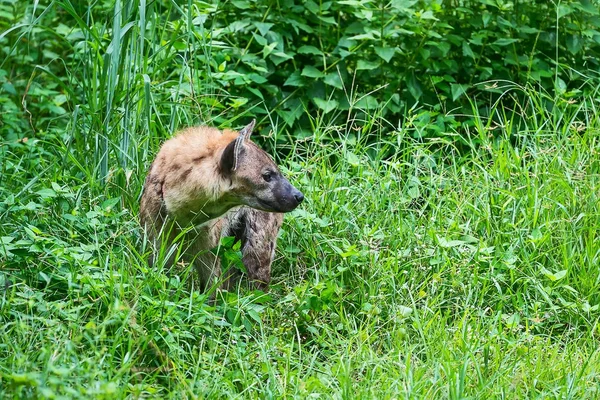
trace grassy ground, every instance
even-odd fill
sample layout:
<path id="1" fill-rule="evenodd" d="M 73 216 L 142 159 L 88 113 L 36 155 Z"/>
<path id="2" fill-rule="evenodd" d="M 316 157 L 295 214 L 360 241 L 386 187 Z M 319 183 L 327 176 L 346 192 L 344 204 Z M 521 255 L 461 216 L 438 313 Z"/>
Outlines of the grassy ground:
<path id="1" fill-rule="evenodd" d="M 38 104 L 48 104 L 44 130 L 0 138 L 0 398 L 308 398 L 600 398 L 599 310 L 600 304 L 600 125 L 596 95 L 571 100 L 514 86 L 505 86 L 506 93 L 520 93 L 517 105 L 489 104 L 495 122 L 482 117 L 434 139 L 415 139 L 436 126 L 417 112 L 408 114 L 399 127 L 365 136 L 363 131 L 383 122 L 376 116 L 350 112 L 347 125 L 336 126 L 315 117 L 313 135 L 284 148 L 275 138 L 285 134 L 284 127 L 261 120 L 264 144 L 279 151 L 282 168 L 307 197 L 304 205 L 287 216 L 279 243 L 272 290 L 266 295 L 243 287 L 211 306 L 204 295 L 188 288 L 182 277 L 147 266 L 136 215 L 144 174 L 159 143 L 177 127 L 213 119 L 212 110 L 186 89 L 187 65 L 158 80 L 145 79 L 160 74 L 158 62 L 176 62 L 176 52 L 148 58 L 140 40 L 121 50 L 117 35 L 112 38 L 112 58 L 100 59 L 91 47 L 65 63 L 67 81 L 83 69 L 82 80 L 64 83 L 67 96 L 57 100 L 52 85 L 42 85 L 32 76 L 31 90 Z M 82 90 L 87 100 L 79 105 L 68 88 Z M 97 25 L 88 31 L 90 44 L 95 38 Z M 128 77 L 130 86 L 114 83 Z M 241 127 L 245 117 L 229 123 Z"/>
<path id="2" fill-rule="evenodd" d="M 420 398 L 509 397 L 579 398 L 598 396 L 598 284 L 599 278 L 598 129 L 596 116 L 589 115 L 593 124 L 577 133 L 564 126 L 550 132 L 527 132 L 513 144 L 502 138 L 460 157 L 453 146 L 440 142 L 420 143 L 404 137 L 386 137 L 398 152 L 383 162 L 376 147 L 363 146 L 360 137 L 328 143 L 320 140 L 339 134 L 332 126 L 319 128 L 313 140 L 298 144 L 297 155 L 281 162 L 308 197 L 304 206 L 287 217 L 279 246 L 273 289 L 267 296 L 243 288 L 212 308 L 201 294 L 188 290 L 176 276 L 169 279 L 163 270 L 147 268 L 141 251 L 135 204 L 107 199 L 103 192 L 75 179 L 78 167 L 51 168 L 59 157 L 51 144 L 36 143 L 49 149 L 44 171 L 25 183 L 18 168 L 23 159 L 16 150 L 6 150 L 2 203 L 2 258 L 8 262 L 1 277 L 14 283 L 2 292 L 0 366 L 3 392 L 6 397 L 101 396 L 212 397 L 305 397 L 318 394 L 344 398 Z M 128 197 L 135 199 L 141 187 L 132 184 Z"/>

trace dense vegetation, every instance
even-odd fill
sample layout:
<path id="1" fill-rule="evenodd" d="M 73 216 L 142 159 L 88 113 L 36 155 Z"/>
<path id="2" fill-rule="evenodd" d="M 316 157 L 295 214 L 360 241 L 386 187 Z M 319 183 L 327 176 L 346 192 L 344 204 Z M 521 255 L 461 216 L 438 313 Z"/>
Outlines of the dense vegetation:
<path id="1" fill-rule="evenodd" d="M 328 398 L 600 398 L 599 318 L 600 314 L 600 93 L 600 5 L 597 0 L 533 1 L 471 0 L 352 1 L 153 1 L 80 2 L 7 0 L 0 7 L 0 398 L 254 398 L 322 396 Z M 145 171 L 160 143 L 180 127 L 200 123 L 239 128 L 253 116 L 259 119 L 257 140 L 277 158 L 287 176 L 306 193 L 306 204 L 287 217 L 280 240 L 272 290 L 266 294 L 243 287 L 212 305 L 174 272 L 148 267 L 136 217 Z"/>

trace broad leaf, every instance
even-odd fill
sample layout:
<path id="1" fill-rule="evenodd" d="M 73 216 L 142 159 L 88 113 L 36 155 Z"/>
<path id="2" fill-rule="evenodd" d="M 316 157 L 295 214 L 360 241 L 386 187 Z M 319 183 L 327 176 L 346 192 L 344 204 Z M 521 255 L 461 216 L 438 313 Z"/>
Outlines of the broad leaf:
<path id="1" fill-rule="evenodd" d="M 319 78 L 323 77 L 323 73 L 316 68 L 312 66 L 306 66 L 302 71 L 301 75 L 304 76 L 312 78 Z"/>
<path id="2" fill-rule="evenodd" d="M 499 46 L 505 46 L 518 42 L 518 39 L 510 38 L 501 38 L 492 43 Z"/>
<path id="3" fill-rule="evenodd" d="M 414 74 L 414 72 L 413 72 L 408 75 L 407 74 L 406 81 L 407 87 L 412 96 L 417 100 L 422 96 L 423 92 L 420 84 L 416 78 Z"/>
<path id="4" fill-rule="evenodd" d="M 389 62 L 394 55 L 395 53 L 395 48 L 389 47 L 375 47 L 374 49 L 376 54 L 384 60 L 384 61 Z"/>
<path id="5" fill-rule="evenodd" d="M 297 51 L 300 54 L 305 54 L 322 55 L 323 53 L 322 51 L 317 48 L 313 46 L 307 45 L 305 45 L 298 48 Z"/>
<path id="6" fill-rule="evenodd" d="M 255 22 L 254 24 L 261 34 L 263 36 L 265 36 L 268 31 L 269 33 L 269 31 L 274 24 L 272 23 Z"/>
<path id="7" fill-rule="evenodd" d="M 313 100 L 319 109 L 323 110 L 325 112 L 323 113 L 328 113 L 337 108 L 339 104 L 337 100 L 325 100 L 318 98 L 314 98 Z"/>
<path id="8" fill-rule="evenodd" d="M 468 89 L 469 85 L 461 84 L 451 84 L 450 87 L 451 85 L 452 100 L 455 101 L 463 95 L 465 94 L 467 89 Z"/>
<path id="9" fill-rule="evenodd" d="M 301 87 L 305 85 L 305 82 L 300 73 L 300 71 L 294 71 L 288 78 L 284 83 L 284 86 L 290 86 Z"/>
<path id="10" fill-rule="evenodd" d="M 380 66 L 378 62 L 374 62 L 360 59 L 362 60 L 358 61 L 356 70 L 372 70 Z"/>
<path id="11" fill-rule="evenodd" d="M 326 84 L 335 87 L 339 89 L 343 89 L 343 85 L 339 73 L 335 72 L 326 75 L 323 81 Z"/>

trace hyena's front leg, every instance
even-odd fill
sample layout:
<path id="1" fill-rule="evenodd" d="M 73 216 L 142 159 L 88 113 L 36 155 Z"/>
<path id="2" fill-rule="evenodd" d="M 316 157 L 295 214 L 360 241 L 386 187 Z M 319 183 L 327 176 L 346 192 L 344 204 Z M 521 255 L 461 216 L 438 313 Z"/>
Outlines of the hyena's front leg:
<path id="1" fill-rule="evenodd" d="M 218 283 L 218 287 L 227 290 L 231 289 L 234 283 L 229 275 L 231 271 L 227 271 L 227 276 L 222 276 L 221 265 L 221 261 L 219 257 L 216 253 L 220 240 L 220 233 L 223 226 L 223 219 L 217 219 L 195 229 L 193 243 L 189 250 L 188 257 L 193 259 L 199 279 L 201 287 L 205 290 L 210 289 L 213 284 Z"/>
<path id="2" fill-rule="evenodd" d="M 254 284 L 256 288 L 263 290 L 267 289 L 271 279 L 271 265 L 275 254 L 275 250 L 278 233 L 283 221 L 283 214 L 265 212 L 253 209 L 247 209 L 245 217 L 245 227 L 242 240 L 243 245 L 242 250 L 242 260 L 247 270 L 249 279 Z"/>
<path id="3" fill-rule="evenodd" d="M 206 291 L 211 288 L 215 281 L 220 279 L 220 272 L 221 266 L 219 258 L 213 254 L 210 250 L 202 250 L 195 255 L 194 264 L 199 279 L 198 280 L 202 291 Z"/>

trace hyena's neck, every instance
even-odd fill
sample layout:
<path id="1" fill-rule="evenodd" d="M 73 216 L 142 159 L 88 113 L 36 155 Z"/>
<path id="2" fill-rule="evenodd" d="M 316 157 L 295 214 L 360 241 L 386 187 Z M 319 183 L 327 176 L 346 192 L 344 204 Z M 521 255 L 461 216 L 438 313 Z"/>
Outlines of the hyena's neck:
<path id="1" fill-rule="evenodd" d="M 191 173 L 186 176 L 187 179 L 174 179 L 172 174 L 167 174 L 165 178 L 166 184 L 162 196 L 162 201 L 169 217 L 176 221 L 182 227 L 195 226 L 219 217 L 226 213 L 230 209 L 240 204 L 231 194 L 231 181 L 218 176 L 211 177 L 207 174 L 199 174 Z"/>
<path id="2" fill-rule="evenodd" d="M 210 221 L 221 217 L 231 209 L 240 205 L 240 204 L 229 199 L 225 198 L 221 198 L 215 201 L 203 199 L 199 199 L 176 209 L 168 212 L 171 217 L 175 219 L 180 226 L 185 227 L 196 226 L 205 224 Z"/>

